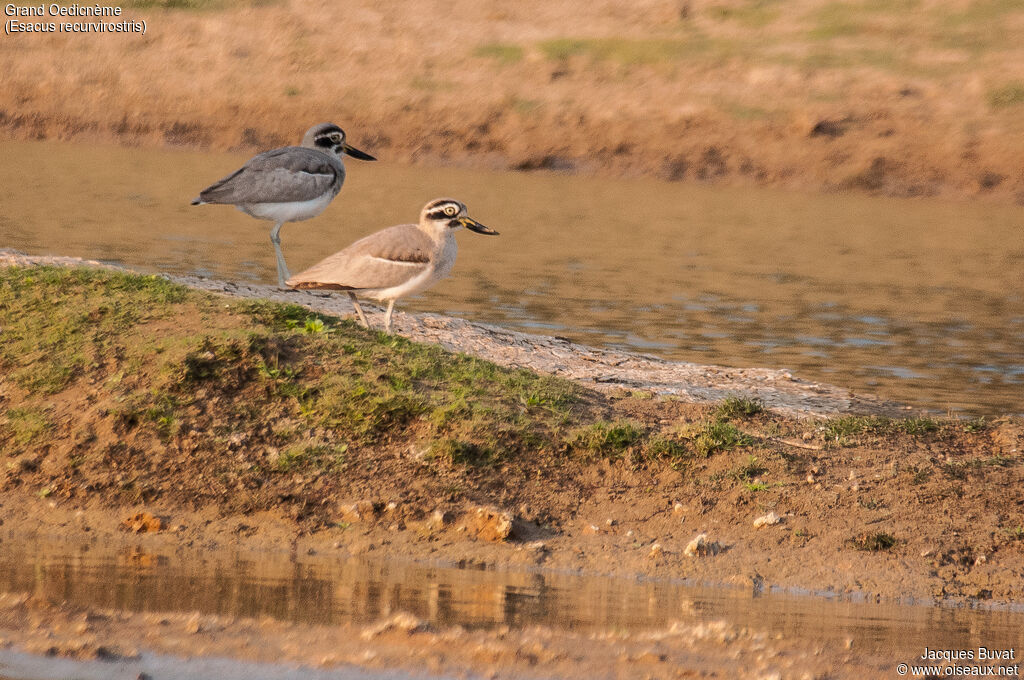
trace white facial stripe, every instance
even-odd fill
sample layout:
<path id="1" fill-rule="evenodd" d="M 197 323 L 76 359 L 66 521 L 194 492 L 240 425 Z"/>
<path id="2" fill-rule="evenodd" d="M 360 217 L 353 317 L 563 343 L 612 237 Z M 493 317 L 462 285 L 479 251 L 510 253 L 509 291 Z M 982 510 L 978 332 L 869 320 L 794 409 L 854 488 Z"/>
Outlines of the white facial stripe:
<path id="1" fill-rule="evenodd" d="M 404 265 L 416 267 L 424 266 L 422 262 L 415 262 L 399 260 L 393 260 L 376 256 L 369 256 L 369 259 L 380 262 L 389 264 Z"/>

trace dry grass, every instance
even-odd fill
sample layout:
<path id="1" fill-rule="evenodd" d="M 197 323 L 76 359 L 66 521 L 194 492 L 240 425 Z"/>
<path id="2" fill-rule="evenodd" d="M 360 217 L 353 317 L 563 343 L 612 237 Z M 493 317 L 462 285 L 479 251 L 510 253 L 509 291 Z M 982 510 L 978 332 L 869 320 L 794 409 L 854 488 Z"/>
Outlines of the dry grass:
<path id="1" fill-rule="evenodd" d="M 146 36 L 20 35 L 0 43 L 6 74 L 0 98 L 0 122 L 11 136 L 118 140 L 124 143 L 255 149 L 294 142 L 311 123 L 331 118 L 347 128 L 353 141 L 390 161 L 445 161 L 516 168 L 561 168 L 617 174 L 648 174 L 670 179 L 769 183 L 818 188 L 857 188 L 892 194 L 1024 194 L 1018 160 L 1024 148 L 1017 93 L 1024 76 L 1024 8 L 1010 0 L 861 0 L 840 4 L 816 0 L 718 0 L 710 3 L 652 0 L 626 6 L 611 0 L 589 4 L 585 14 L 570 0 L 524 2 L 500 7 L 463 0 L 452 5 L 423 1 L 385 10 L 365 0 L 348 3 L 139 0 L 125 7 L 126 14 L 149 22 Z M 874 166 L 887 169 L 875 183 L 857 181 Z M 821 121 L 843 121 L 821 135 Z M 994 186 L 982 177 L 1006 177 Z"/>

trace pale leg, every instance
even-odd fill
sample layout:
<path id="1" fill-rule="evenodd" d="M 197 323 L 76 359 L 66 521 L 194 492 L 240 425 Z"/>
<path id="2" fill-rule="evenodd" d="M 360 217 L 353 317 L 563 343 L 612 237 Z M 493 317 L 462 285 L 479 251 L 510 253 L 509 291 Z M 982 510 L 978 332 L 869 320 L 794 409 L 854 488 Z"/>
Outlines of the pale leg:
<path id="1" fill-rule="evenodd" d="M 392 315 L 395 303 L 394 299 L 389 301 L 386 313 L 385 320 L 385 332 L 390 333 Z"/>
<path id="2" fill-rule="evenodd" d="M 354 293 L 349 290 L 348 294 L 351 300 L 358 315 L 361 325 L 368 329 L 369 326 L 362 310 Z"/>
<path id="3" fill-rule="evenodd" d="M 286 281 L 290 277 L 280 245 L 280 238 L 279 233 L 284 223 L 279 221 L 271 231 L 271 241 L 274 246 L 276 255 L 277 262 L 278 284 L 281 289 L 287 288 Z"/>

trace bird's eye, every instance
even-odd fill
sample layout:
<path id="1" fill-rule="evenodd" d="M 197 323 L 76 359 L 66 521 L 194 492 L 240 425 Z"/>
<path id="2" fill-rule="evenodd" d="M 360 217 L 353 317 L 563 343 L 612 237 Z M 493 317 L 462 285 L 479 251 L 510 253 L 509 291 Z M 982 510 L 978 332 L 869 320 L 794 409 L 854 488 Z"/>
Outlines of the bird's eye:
<path id="1" fill-rule="evenodd" d="M 331 138 L 332 141 L 336 143 L 340 143 L 342 140 L 342 136 L 338 133 L 332 133 Z"/>
<path id="2" fill-rule="evenodd" d="M 457 209 L 453 206 L 449 205 L 444 210 L 445 214 L 450 215 L 448 216 L 453 216 L 457 213 Z"/>

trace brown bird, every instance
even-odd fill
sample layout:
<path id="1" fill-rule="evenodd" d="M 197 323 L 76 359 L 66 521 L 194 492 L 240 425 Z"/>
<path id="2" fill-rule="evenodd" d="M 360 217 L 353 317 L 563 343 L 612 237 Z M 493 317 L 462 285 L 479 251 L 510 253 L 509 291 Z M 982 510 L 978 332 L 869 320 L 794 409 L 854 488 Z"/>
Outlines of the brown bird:
<path id="1" fill-rule="evenodd" d="M 442 198 L 429 201 L 421 212 L 419 223 L 398 225 L 373 233 L 289 279 L 287 285 L 296 289 L 344 290 L 348 292 L 362 325 L 370 328 L 358 301 L 357 294 L 381 301 L 388 300 L 384 328 L 389 333 L 394 306 L 397 299 L 425 290 L 450 273 L 456 259 L 457 249 L 454 233 L 463 226 L 480 234 L 495 235 L 499 233 L 469 217 L 465 205 L 455 199 Z"/>

